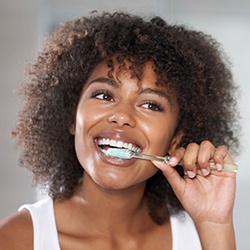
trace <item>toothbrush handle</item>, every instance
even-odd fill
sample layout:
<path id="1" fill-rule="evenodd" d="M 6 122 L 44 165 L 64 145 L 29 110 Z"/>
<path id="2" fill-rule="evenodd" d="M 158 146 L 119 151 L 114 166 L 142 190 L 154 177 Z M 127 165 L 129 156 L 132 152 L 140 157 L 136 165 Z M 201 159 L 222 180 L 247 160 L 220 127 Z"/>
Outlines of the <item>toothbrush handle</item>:
<path id="1" fill-rule="evenodd" d="M 226 162 L 224 162 L 224 166 L 222 170 L 222 171 L 229 172 L 235 172 L 235 174 L 238 170 L 238 164 L 234 163 Z M 209 162 L 210 168 L 212 170 L 217 170 L 216 166 L 215 168 L 215 163 L 212 161 Z"/>
<path id="2" fill-rule="evenodd" d="M 139 158 L 147 160 L 155 161 L 159 161 L 163 162 L 167 164 L 169 160 L 169 156 L 168 155 L 164 157 L 151 155 L 144 154 L 140 155 L 135 154 L 135 155 L 132 156 L 135 158 Z M 238 164 L 234 163 L 226 162 L 224 162 L 224 166 L 222 170 L 220 171 L 229 172 L 235 172 L 235 174 L 238 170 Z M 217 169 L 214 162 L 212 160 L 208 162 L 211 170 L 217 170 Z M 182 162 L 181 162 L 178 164 L 182 166 Z M 197 167 L 198 168 L 199 168 L 198 164 Z"/>
<path id="3" fill-rule="evenodd" d="M 132 157 L 135 158 L 143 159 L 153 161 L 158 161 L 166 163 L 168 163 L 169 157 L 168 155 L 164 157 L 160 156 L 151 155 L 145 154 L 133 154 Z"/>

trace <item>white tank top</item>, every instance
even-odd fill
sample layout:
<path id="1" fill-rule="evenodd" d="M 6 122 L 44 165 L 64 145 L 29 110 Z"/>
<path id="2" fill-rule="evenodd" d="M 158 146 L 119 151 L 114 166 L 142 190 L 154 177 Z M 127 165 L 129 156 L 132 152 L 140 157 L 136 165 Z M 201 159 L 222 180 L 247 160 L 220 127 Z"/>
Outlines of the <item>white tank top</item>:
<path id="1" fill-rule="evenodd" d="M 51 198 L 47 197 L 33 204 L 29 205 L 24 205 L 19 208 L 19 212 L 20 210 L 27 209 L 31 215 L 32 220 L 33 224 L 34 240 L 34 250 L 60 250 L 59 242 L 55 219 L 53 201 Z M 200 250 L 202 249 L 198 235 L 197 231 L 193 222 L 189 215 L 185 211 L 179 215 L 170 217 L 171 228 L 172 232 L 172 250 Z"/>

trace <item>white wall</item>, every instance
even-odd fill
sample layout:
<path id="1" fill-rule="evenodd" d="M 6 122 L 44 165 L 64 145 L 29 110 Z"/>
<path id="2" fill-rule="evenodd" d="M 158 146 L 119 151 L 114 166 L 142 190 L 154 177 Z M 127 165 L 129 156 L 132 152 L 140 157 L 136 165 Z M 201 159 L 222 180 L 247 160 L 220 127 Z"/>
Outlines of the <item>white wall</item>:
<path id="1" fill-rule="evenodd" d="M 35 200 L 35 191 L 30 184 L 30 176 L 27 171 L 17 166 L 17 153 L 13 148 L 13 142 L 11 138 L 10 132 L 14 124 L 16 117 L 17 110 L 19 110 L 20 102 L 13 93 L 13 90 L 16 89 L 23 77 L 24 64 L 34 58 L 37 42 L 37 13 L 36 2 L 32 0 L 9 0 L 11 1 L 0 1 L 0 90 L 0 218 L 15 211 L 23 202 L 30 202 Z"/>
<path id="2" fill-rule="evenodd" d="M 0 87 L 0 182 L 0 218 L 15 211 L 23 203 L 36 201 L 36 190 L 30 186 L 30 174 L 18 166 L 17 153 L 13 148 L 10 131 L 13 126 L 20 103 L 13 93 L 23 78 L 23 71 L 25 64 L 35 58 L 35 54 L 43 37 L 47 32 L 51 23 L 58 20 L 71 19 L 85 14 L 95 9 L 102 10 L 125 10 L 137 13 L 157 13 L 172 22 L 181 22 L 212 35 L 220 42 L 231 59 L 234 66 L 233 70 L 236 80 L 241 86 L 242 94 L 239 98 L 242 118 L 243 135 L 241 140 L 243 147 L 242 153 L 238 159 L 239 166 L 236 203 L 234 215 L 238 249 L 243 250 L 250 249 L 249 237 L 250 221 L 249 209 L 250 205 L 250 181 L 250 172 L 248 156 L 250 145 L 250 117 L 248 109 L 250 105 L 250 90 L 249 86 L 250 80 L 250 2 L 246 0 L 223 0 L 219 1 L 187 0 L 129 0 L 125 1 L 105 0 L 21 0 L 0 1 L 0 74 L 1 78 Z"/>

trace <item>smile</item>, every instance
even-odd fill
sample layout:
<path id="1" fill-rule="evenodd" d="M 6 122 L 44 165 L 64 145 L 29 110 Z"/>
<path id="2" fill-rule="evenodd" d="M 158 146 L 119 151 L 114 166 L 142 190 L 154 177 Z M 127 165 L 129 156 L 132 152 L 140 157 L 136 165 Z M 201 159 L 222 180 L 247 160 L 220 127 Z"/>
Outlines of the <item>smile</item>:
<path id="1" fill-rule="evenodd" d="M 99 146 L 102 150 L 106 150 L 111 147 L 114 148 L 121 148 L 128 149 L 134 152 L 138 152 L 137 153 L 141 151 L 141 148 L 134 144 L 121 141 L 117 141 L 112 139 L 104 138 L 100 138 L 97 140 L 98 148 Z"/>

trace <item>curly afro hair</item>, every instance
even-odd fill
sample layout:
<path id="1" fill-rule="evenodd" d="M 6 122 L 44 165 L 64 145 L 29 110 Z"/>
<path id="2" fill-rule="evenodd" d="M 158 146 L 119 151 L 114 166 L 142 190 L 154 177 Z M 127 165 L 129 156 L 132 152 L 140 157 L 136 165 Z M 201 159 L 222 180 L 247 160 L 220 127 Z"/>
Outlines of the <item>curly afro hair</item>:
<path id="1" fill-rule="evenodd" d="M 20 94 L 24 96 L 24 106 L 19 114 L 17 124 L 12 133 L 22 150 L 19 163 L 33 172 L 35 183 L 43 185 L 47 188 L 48 194 L 55 199 L 66 199 L 72 196 L 83 174 L 83 169 L 77 159 L 74 147 L 74 137 L 69 132 L 69 128 L 74 120 L 73 111 L 78 102 L 81 92 L 86 81 L 93 70 L 99 64 L 105 62 L 112 71 L 114 64 L 114 58 L 122 67 L 126 61 L 130 61 L 130 70 L 132 75 L 140 80 L 145 63 L 149 61 L 153 63 L 155 72 L 158 78 L 156 84 L 167 85 L 176 95 L 180 109 L 179 125 L 185 133 L 179 146 L 185 147 L 191 142 L 200 143 L 204 140 L 209 140 L 216 146 L 224 144 L 235 152 L 238 146 L 237 132 L 239 127 L 236 100 L 236 94 L 237 88 L 234 84 L 230 70 L 230 66 L 219 44 L 209 36 L 181 25 L 169 25 L 159 17 L 144 19 L 140 17 L 123 13 L 92 13 L 89 17 L 85 17 L 62 24 L 56 31 L 47 38 L 43 49 L 39 54 L 35 62 L 29 66 L 27 79 L 20 88 Z M 148 180 L 146 190 L 150 215 L 156 223 L 164 223 L 167 219 L 167 213 L 177 213 L 183 209 L 167 181 L 160 171 Z M 180 167 L 178 172 L 183 175 Z"/>

